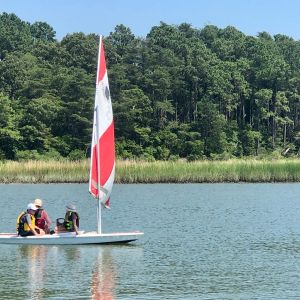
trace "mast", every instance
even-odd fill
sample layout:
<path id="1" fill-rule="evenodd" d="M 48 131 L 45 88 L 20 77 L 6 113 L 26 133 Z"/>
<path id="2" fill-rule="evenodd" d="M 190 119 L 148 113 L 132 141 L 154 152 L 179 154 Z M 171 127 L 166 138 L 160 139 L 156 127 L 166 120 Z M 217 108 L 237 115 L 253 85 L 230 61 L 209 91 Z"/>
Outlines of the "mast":
<path id="1" fill-rule="evenodd" d="M 101 189 L 100 180 L 100 143 L 99 141 L 96 147 L 97 147 L 97 161 L 98 183 L 97 181 L 98 189 L 98 195 L 97 200 L 98 198 L 97 209 L 97 233 L 100 234 L 102 233 L 101 222 L 102 224 L 101 213 L 102 215 L 101 206 L 101 198 L 100 193 Z M 98 105 L 95 109 L 96 119 L 97 137 L 98 142 L 99 140 L 99 115 L 98 110 L 99 112 L 99 108 Z"/>
<path id="2" fill-rule="evenodd" d="M 99 108 L 98 104 L 95 108 L 96 122 L 96 127 L 97 147 L 97 175 L 98 193 L 97 214 L 97 233 L 100 234 L 102 233 L 102 221 L 101 200 L 101 195 L 100 197 L 101 191 L 100 170 L 100 143 L 99 138 L 100 140 L 99 131 L 100 133 L 99 122 L 100 121 L 99 114 Z M 102 35 L 100 35 L 99 45 L 98 60 L 97 72 L 96 83 L 96 90 L 98 85 L 99 79 L 99 73 L 101 61 L 100 59 L 101 55 L 102 41 Z"/>

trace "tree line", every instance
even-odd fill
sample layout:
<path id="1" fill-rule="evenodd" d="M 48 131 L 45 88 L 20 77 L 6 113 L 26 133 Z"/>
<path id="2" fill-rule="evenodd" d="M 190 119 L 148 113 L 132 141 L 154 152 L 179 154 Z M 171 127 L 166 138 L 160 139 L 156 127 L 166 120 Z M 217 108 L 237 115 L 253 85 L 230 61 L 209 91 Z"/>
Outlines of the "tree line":
<path id="1" fill-rule="evenodd" d="M 300 147 L 300 42 L 281 34 L 272 36 L 266 32 L 261 32 L 256 36 L 248 36 L 231 26 L 221 29 L 212 25 L 197 29 L 186 23 L 174 26 L 162 22 L 150 30 L 146 37 L 136 37 L 129 28 L 121 24 L 104 39 L 109 80 L 114 112 L 117 156 L 121 158 L 138 158 L 150 160 L 169 160 L 184 158 L 189 160 L 204 159 L 224 159 L 232 157 L 279 155 L 297 155 Z M 54 28 L 44 22 L 27 23 L 13 14 L 1 13 L 0 18 L 0 159 L 42 159 L 67 157 L 72 160 L 89 156 L 91 137 L 97 60 L 98 34 L 69 33 L 60 41 L 56 40 Z"/>

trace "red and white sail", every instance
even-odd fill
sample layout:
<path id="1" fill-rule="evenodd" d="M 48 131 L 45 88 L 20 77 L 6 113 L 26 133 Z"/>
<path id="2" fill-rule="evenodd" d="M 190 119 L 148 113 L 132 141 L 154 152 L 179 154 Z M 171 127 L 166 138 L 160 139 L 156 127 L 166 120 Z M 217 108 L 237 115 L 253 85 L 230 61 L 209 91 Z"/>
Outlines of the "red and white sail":
<path id="1" fill-rule="evenodd" d="M 104 206 L 109 207 L 109 199 L 114 180 L 115 172 L 115 155 L 114 132 L 114 125 L 112 108 L 105 57 L 104 49 L 102 37 L 100 37 L 97 74 L 96 85 L 95 105 L 94 114 L 93 132 L 91 150 L 91 164 L 90 168 L 89 191 L 94 197 L 99 199 Z"/>

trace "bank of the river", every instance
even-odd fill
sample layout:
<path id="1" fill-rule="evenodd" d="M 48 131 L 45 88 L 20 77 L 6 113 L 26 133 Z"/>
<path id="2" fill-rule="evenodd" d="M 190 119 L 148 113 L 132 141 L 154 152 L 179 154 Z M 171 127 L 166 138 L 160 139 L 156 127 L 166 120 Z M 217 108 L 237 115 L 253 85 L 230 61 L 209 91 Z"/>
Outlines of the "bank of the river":
<path id="1" fill-rule="evenodd" d="M 182 161 L 171 162 L 165 161 L 149 162 L 127 161 L 117 161 L 116 172 L 116 183 L 147 183 L 170 182 L 176 183 L 197 182 L 283 182 L 300 182 L 300 159 L 264 160 L 253 160 L 247 160 L 209 161 L 188 162 Z M 38 161 L 18 162 L 8 161 L 0 163 L 0 183 L 48 183 L 71 182 L 84 183 L 88 181 L 89 171 L 89 161 L 85 160 L 80 162 L 60 161 Z"/>

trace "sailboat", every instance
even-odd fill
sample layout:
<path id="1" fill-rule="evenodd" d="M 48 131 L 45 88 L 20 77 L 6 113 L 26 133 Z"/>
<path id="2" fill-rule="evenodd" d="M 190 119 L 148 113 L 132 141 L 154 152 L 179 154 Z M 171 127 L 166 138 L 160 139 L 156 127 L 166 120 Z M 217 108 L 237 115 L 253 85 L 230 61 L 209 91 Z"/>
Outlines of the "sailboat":
<path id="1" fill-rule="evenodd" d="M 110 204 L 110 197 L 113 185 L 115 173 L 115 153 L 114 130 L 114 125 L 111 98 L 110 95 L 105 56 L 102 36 L 100 35 L 96 84 L 93 130 L 91 150 L 91 159 L 89 183 L 89 191 L 97 202 L 97 231 L 93 232 L 88 232 L 80 231 L 78 235 L 74 232 L 60 233 L 49 235 L 44 235 L 21 237 L 16 234 L 8 233 L 0 233 L 0 244 L 34 244 L 39 245 L 50 244 L 61 245 L 80 244 L 97 244 L 120 243 L 126 243 L 137 240 L 143 233 L 139 231 L 115 233 L 102 233 L 101 219 L 102 209 L 109 208 Z"/>

